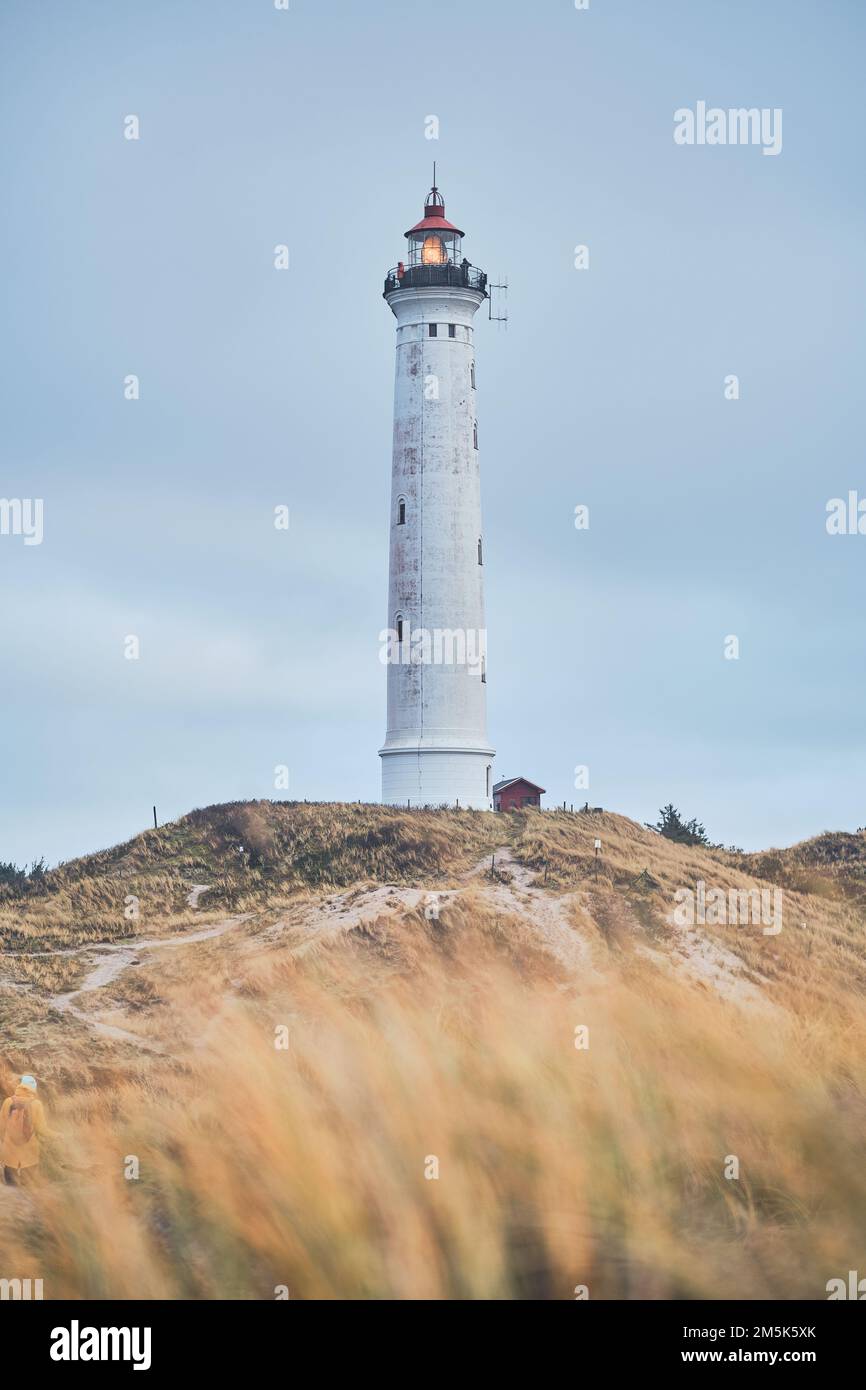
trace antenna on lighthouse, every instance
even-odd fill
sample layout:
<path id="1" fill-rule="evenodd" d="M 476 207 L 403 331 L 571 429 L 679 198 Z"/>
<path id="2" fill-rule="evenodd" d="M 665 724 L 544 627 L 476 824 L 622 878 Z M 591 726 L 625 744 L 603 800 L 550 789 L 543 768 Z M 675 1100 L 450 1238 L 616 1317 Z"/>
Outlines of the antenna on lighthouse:
<path id="1" fill-rule="evenodd" d="M 500 283 L 489 283 L 487 287 L 489 292 L 488 305 L 488 320 L 508 325 L 508 308 L 507 301 L 508 281 L 506 276 Z"/>

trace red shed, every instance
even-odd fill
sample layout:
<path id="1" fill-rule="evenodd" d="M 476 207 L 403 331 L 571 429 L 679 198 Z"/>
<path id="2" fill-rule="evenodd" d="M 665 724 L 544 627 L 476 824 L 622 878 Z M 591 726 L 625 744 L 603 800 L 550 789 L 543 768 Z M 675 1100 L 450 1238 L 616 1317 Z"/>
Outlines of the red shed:
<path id="1" fill-rule="evenodd" d="M 501 780 L 493 786 L 494 811 L 506 811 L 527 806 L 540 806 L 540 799 L 545 789 L 522 777 Z"/>

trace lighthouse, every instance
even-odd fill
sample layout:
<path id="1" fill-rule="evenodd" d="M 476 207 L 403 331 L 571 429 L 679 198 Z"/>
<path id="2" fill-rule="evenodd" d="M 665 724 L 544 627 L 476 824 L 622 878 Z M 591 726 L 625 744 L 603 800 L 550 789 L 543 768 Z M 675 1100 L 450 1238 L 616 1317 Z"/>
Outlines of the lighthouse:
<path id="1" fill-rule="evenodd" d="M 385 277 L 384 296 L 396 319 L 396 346 L 388 604 L 384 659 L 387 665 L 387 730 L 382 749 L 382 799 L 384 804 L 492 809 L 493 757 L 486 726 L 487 650 L 483 587 L 485 550 L 481 516 L 476 354 L 474 340 L 474 315 L 488 297 L 487 276 L 463 255 L 463 232 L 446 218 L 444 200 L 437 187 L 435 183 L 426 199 L 423 218 L 407 231 L 405 259 Z"/>

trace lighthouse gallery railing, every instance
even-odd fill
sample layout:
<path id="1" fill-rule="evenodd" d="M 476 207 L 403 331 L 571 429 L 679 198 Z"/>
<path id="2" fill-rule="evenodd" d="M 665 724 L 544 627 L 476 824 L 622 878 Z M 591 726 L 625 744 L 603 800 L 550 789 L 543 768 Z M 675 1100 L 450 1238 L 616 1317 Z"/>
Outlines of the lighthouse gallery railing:
<path id="1" fill-rule="evenodd" d="M 398 266 L 389 271 L 385 279 L 383 297 L 400 289 L 447 286 L 466 287 L 487 294 L 487 275 L 475 266 L 449 265 L 424 265 L 420 266 L 404 266 L 402 275 L 398 275 Z"/>

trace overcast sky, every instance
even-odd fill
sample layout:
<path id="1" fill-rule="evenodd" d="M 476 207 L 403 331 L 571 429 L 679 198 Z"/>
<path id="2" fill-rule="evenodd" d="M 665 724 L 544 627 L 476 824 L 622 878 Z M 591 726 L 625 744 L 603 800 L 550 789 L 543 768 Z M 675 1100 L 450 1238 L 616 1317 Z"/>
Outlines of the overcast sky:
<path id="1" fill-rule="evenodd" d="M 548 788 L 547 803 L 589 801 L 646 821 L 668 799 L 704 821 L 713 838 L 754 848 L 866 823 L 864 536 L 828 536 L 826 502 L 866 486 L 864 459 L 863 6 L 853 0 L 595 1 L 582 13 L 568 0 L 439 0 L 433 4 L 250 0 L 80 0 L 68 5 L 6 0 L 0 21 L 3 215 L 2 497 L 44 500 L 44 541 L 0 534 L 2 725 L 0 859 L 57 861 L 122 840 L 148 824 L 212 802 L 275 795 L 274 767 L 287 764 L 294 798 L 377 800 L 386 700 L 378 637 L 386 617 L 394 320 L 381 296 L 384 273 L 403 255 L 403 231 L 420 217 L 435 157 L 448 216 L 466 230 L 468 258 L 510 284 L 508 330 L 479 317 L 476 335 L 487 595 L 489 724 L 498 777 L 524 774 Z M 695 105 L 782 108 L 782 151 L 674 143 L 674 111 Z M 590 790 L 574 790 L 574 767 L 589 765 Z M 574 529 L 575 505 L 590 506 L 589 530 Z M 275 245 L 289 246 L 290 269 L 274 269 Z M 127 375 L 140 377 L 140 400 L 123 398 Z M 292 511 L 287 533 L 272 524 L 278 504 Z M 576 245 L 589 246 L 589 270 L 574 269 Z M 126 116 L 138 116 L 140 139 L 123 138 Z M 724 659 L 727 636 L 739 638 L 739 660 Z M 127 636 L 139 637 L 140 659 L 125 659 Z M 739 400 L 724 398 L 728 375 L 739 377 Z"/>

